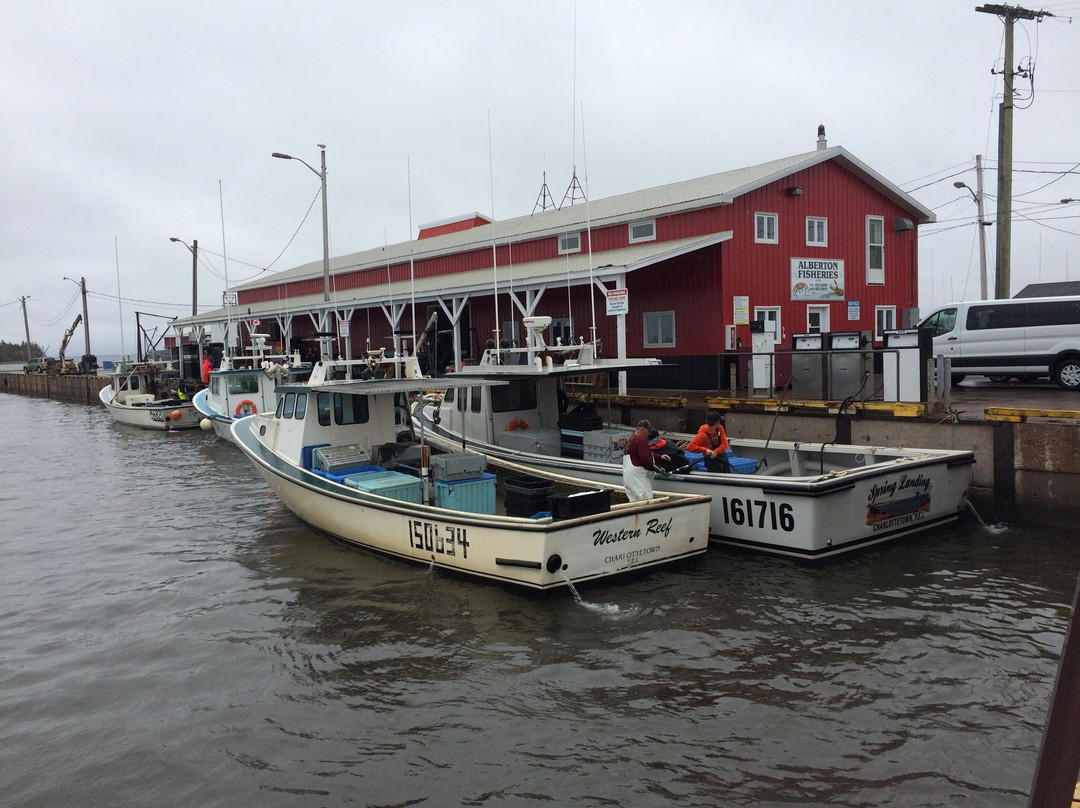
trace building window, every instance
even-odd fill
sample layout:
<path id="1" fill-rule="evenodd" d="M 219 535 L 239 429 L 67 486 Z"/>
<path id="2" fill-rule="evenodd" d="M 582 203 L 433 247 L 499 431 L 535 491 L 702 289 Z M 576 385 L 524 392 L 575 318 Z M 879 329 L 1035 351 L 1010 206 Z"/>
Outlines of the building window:
<path id="1" fill-rule="evenodd" d="M 820 305 L 807 305 L 807 333 L 825 333 L 830 331 L 830 307 L 827 303 Z"/>
<path id="2" fill-rule="evenodd" d="M 759 212 L 755 214 L 755 243 L 778 244 L 778 215 L 774 213 L 765 213 Z"/>
<path id="3" fill-rule="evenodd" d="M 884 268 L 884 217 L 868 216 L 866 220 L 866 284 L 883 285 L 885 281 Z"/>
<path id="4" fill-rule="evenodd" d="M 629 244 L 652 241 L 656 240 L 656 233 L 655 220 L 646 220 L 629 224 Z"/>
<path id="5" fill-rule="evenodd" d="M 559 255 L 577 253 L 581 251 L 581 233 L 563 235 L 559 237 Z"/>
<path id="6" fill-rule="evenodd" d="M 644 346 L 648 348 L 675 347 L 675 314 L 673 310 L 664 312 L 650 312 L 644 314 Z"/>
<path id="7" fill-rule="evenodd" d="M 828 240 L 827 219 L 819 217 L 807 217 L 806 221 L 807 227 L 806 246 L 813 246 L 824 247 L 828 246 Z"/>
<path id="8" fill-rule="evenodd" d="M 896 327 L 896 306 L 877 306 L 875 309 L 875 341 L 883 341 L 883 332 L 886 330 L 894 330 Z"/>

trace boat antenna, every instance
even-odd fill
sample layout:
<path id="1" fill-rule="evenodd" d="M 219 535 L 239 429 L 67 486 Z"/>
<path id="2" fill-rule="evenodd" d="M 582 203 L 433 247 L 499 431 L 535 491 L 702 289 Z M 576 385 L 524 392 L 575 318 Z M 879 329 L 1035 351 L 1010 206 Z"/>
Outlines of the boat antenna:
<path id="1" fill-rule="evenodd" d="M 122 297 L 120 291 L 120 272 L 118 256 L 118 238 L 114 236 L 114 249 L 116 264 L 118 293 L 117 297 L 119 310 L 121 342 L 121 358 L 125 356 L 123 318 Z M 27 340 L 28 351 L 29 353 L 29 337 Z M 25 300 L 24 302 L 24 315 L 25 313 Z"/>
<path id="2" fill-rule="evenodd" d="M 497 259 L 497 248 L 495 228 L 495 211 L 493 185 L 491 117 L 490 109 L 488 115 L 489 157 L 489 185 L 492 215 L 492 245 L 494 300 L 494 311 L 495 321 L 494 336 L 496 356 L 501 358 L 500 329 L 501 325 L 499 315 L 498 294 Z"/>
<path id="3" fill-rule="evenodd" d="M 581 198 L 587 201 L 587 196 L 578 180 L 576 172 L 576 106 L 572 105 L 572 179 L 564 195 L 560 208 L 566 204 L 568 200 L 572 207 L 575 203 L 580 193 Z M 575 1 L 573 53 L 573 77 L 572 98 L 576 98 L 577 37 L 577 5 Z"/>
<path id="4" fill-rule="evenodd" d="M 228 291 L 229 284 L 227 268 L 227 258 L 223 201 L 222 183 L 219 178 L 219 205 L 221 218 L 222 236 L 222 253 L 225 285 L 226 291 L 225 299 L 227 318 L 227 324 L 225 332 L 225 345 L 226 355 L 231 356 L 229 333 L 231 329 L 231 307 L 232 297 Z"/>
<path id="5" fill-rule="evenodd" d="M 593 261 L 591 239 L 591 218 L 589 201 L 586 193 L 585 200 L 588 246 L 587 254 L 589 273 L 589 296 L 591 308 L 591 340 L 595 351 L 597 335 L 596 321 L 595 292 L 593 277 Z M 583 102 L 582 103 L 583 163 L 587 188 L 588 181 L 587 176 L 587 153 L 585 141 L 585 128 Z"/>
<path id="6" fill-rule="evenodd" d="M 409 207 L 410 267 L 411 310 L 412 348 L 413 354 L 415 357 L 417 344 L 416 323 L 415 279 L 414 266 L 414 259 L 412 239 L 412 213 L 411 190 L 411 158 L 407 156 L 408 203 Z"/>
<path id="7" fill-rule="evenodd" d="M 386 266 L 388 295 L 390 307 L 390 313 L 389 317 L 392 318 L 395 311 L 391 273 L 390 259 L 386 237 L 386 229 L 384 226 L 384 251 L 386 251 Z M 392 335 L 395 329 L 393 321 L 391 318 L 391 329 Z M 410 239 L 411 237 L 411 216 L 410 218 Z M 396 348 L 396 342 L 394 347 Z"/>

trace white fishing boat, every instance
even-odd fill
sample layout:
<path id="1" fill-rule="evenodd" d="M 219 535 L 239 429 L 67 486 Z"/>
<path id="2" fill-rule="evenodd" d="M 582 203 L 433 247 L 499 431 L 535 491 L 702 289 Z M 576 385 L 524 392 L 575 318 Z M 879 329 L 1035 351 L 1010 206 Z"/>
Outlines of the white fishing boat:
<path id="1" fill-rule="evenodd" d="M 737 471 L 714 473 L 691 467 L 653 480 L 656 492 L 708 495 L 712 497 L 709 534 L 718 543 L 807 559 L 828 557 L 918 532 L 955 520 L 965 510 L 974 454 L 969 451 L 826 444 L 730 438 Z M 594 346 L 571 346 L 577 354 L 570 360 L 548 361 L 541 353 L 553 354 L 552 349 L 534 343 L 529 349 L 488 350 L 477 366 L 467 366 L 452 375 L 456 383 L 442 396 L 431 396 L 413 413 L 434 446 L 445 449 L 467 447 L 491 458 L 527 465 L 535 474 L 562 473 L 610 485 L 622 480 L 622 448 L 632 431 L 629 427 L 604 428 L 599 415 L 567 414 L 562 381 L 575 376 L 627 369 L 635 365 L 597 359 Z M 464 379 L 508 381 L 505 387 L 460 389 Z M 685 445 L 692 435 L 665 434 L 667 441 Z M 567 354 L 556 345 L 554 360 Z"/>
<path id="2" fill-rule="evenodd" d="M 167 431 L 196 428 L 199 424 L 199 416 L 190 399 L 182 391 L 180 375 L 170 362 L 147 361 L 135 362 L 122 361 L 115 364 L 110 383 L 99 391 L 99 400 L 117 422 L 143 428 Z"/>
<path id="3" fill-rule="evenodd" d="M 421 377 L 414 357 L 398 359 L 393 377 L 334 381 L 335 363 L 318 363 L 308 383 L 280 385 L 278 409 L 233 421 L 234 440 L 282 502 L 303 521 L 342 541 L 429 566 L 534 589 L 548 589 L 650 568 L 703 554 L 707 546 L 708 499 L 696 495 L 664 494 L 647 501 L 628 502 L 621 485 L 599 485 L 553 473 L 538 479 L 516 463 L 490 460 L 474 452 L 432 452 L 421 433 L 417 442 L 409 428 L 407 399 L 430 389 L 433 380 Z M 461 379 L 469 385 L 498 385 L 502 382 Z"/>
<path id="4" fill-rule="evenodd" d="M 204 430 L 212 429 L 220 437 L 232 441 L 231 426 L 234 420 L 261 412 L 273 411 L 277 404 L 277 387 L 282 384 L 306 380 L 311 373 L 312 365 L 301 361 L 299 354 L 276 354 L 271 352 L 267 342 L 269 335 L 252 333 L 249 355 L 222 358 L 220 366 L 209 373 L 209 384 L 194 395 L 192 401 L 201 418 L 200 425 Z"/>

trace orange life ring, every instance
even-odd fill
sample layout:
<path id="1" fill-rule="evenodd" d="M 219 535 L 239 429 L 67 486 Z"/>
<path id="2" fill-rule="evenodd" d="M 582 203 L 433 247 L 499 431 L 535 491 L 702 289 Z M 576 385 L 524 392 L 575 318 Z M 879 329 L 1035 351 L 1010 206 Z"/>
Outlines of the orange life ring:
<path id="1" fill-rule="evenodd" d="M 240 401 L 235 408 L 235 414 L 240 417 L 256 414 L 257 412 L 257 407 L 253 401 L 244 399 Z"/>
<path id="2" fill-rule="evenodd" d="M 507 426 L 506 431 L 512 431 L 519 428 L 523 430 L 528 430 L 530 427 L 527 421 L 520 419 L 516 419 Z"/>

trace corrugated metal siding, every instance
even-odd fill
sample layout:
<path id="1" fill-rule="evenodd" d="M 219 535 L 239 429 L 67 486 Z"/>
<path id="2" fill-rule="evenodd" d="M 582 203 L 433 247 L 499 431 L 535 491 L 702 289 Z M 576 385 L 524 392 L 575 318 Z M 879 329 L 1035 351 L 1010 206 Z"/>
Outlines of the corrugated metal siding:
<path id="1" fill-rule="evenodd" d="M 676 346 L 648 352 L 658 356 L 716 355 L 724 350 L 724 325 L 734 322 L 733 296 L 748 295 L 751 319 L 756 307 L 780 307 L 784 342 L 806 330 L 807 305 L 822 305 L 823 301 L 792 301 L 789 266 L 792 258 L 843 259 L 845 266 L 844 299 L 829 303 L 831 330 L 874 330 L 876 305 L 901 308 L 917 305 L 917 231 L 895 232 L 893 219 L 912 215 L 834 162 L 824 162 L 739 197 L 734 203 L 657 219 L 657 239 L 661 242 L 733 230 L 733 239 L 627 275 L 631 313 L 627 318 L 628 354 L 645 355 L 642 338 L 644 312 L 676 311 Z M 598 291 L 576 286 L 571 294 L 576 333 L 587 338 L 592 317 L 591 291 L 595 297 L 598 335 L 605 340 L 607 356 L 616 354 L 615 318 L 606 316 L 604 299 Z M 492 267 L 491 246 L 415 261 L 416 278 L 447 275 Z M 558 258 L 558 237 L 554 235 L 496 249 L 496 259 L 500 267 Z M 885 227 L 885 285 L 866 285 L 866 216 L 882 216 Z M 241 293 L 241 304 L 321 293 L 322 277 Z M 494 330 L 494 308 L 491 296 L 472 300 L 472 330 L 475 345 L 481 349 Z M 593 249 L 598 267 L 604 251 L 629 245 L 628 222 L 592 230 Z M 338 291 L 386 283 L 385 267 L 345 273 L 333 278 Z M 778 244 L 772 245 L 754 243 L 755 212 L 775 213 L 778 217 Z M 568 311 L 566 290 L 551 287 L 536 312 L 564 319 Z M 807 215 L 828 219 L 828 247 L 807 247 L 805 235 Z M 398 262 L 390 267 L 391 281 L 406 286 L 410 277 L 409 264 Z M 506 294 L 499 296 L 500 320 L 521 320 Z M 360 349 L 367 335 L 354 316 L 353 348 Z M 859 319 L 848 320 L 848 302 L 859 300 Z M 744 346 L 750 345 L 749 326 L 741 325 L 736 331 Z M 372 333 L 372 344 L 378 346 L 386 340 L 388 329 Z M 800 196 L 787 196 L 786 189 L 795 185 L 804 189 Z"/>

